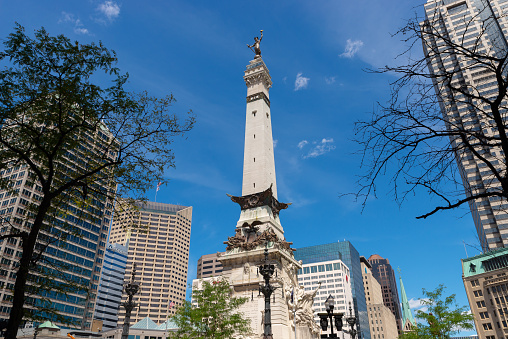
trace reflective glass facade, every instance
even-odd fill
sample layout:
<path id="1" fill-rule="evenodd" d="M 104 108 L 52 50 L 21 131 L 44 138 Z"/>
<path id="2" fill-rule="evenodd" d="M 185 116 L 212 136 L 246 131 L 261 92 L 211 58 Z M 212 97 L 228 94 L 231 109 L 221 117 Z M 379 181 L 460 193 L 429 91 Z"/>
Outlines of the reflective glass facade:
<path id="1" fill-rule="evenodd" d="M 35 246 L 36 252 L 42 251 L 38 262 L 39 272 L 31 269 L 27 285 L 27 290 L 36 289 L 34 293 L 26 297 L 24 307 L 28 310 L 32 309 L 42 319 L 49 320 L 62 327 L 89 329 L 92 321 L 109 228 L 113 207 L 112 201 L 99 193 L 90 192 L 87 201 L 81 199 L 71 188 L 63 192 L 61 200 L 58 204 L 58 213 L 48 215 L 45 219 L 45 226 L 41 229 Z M 0 177 L 11 179 L 13 191 L 0 189 L 0 235 L 9 232 L 11 226 L 26 231 L 30 229 L 34 220 L 34 213 L 30 210 L 30 206 L 37 206 L 42 199 L 43 190 L 26 164 L 8 167 L 0 171 Z M 68 173 L 86 173 L 90 156 L 99 158 L 107 156 L 111 162 L 117 155 L 112 151 L 104 155 L 104 144 L 108 144 L 114 137 L 100 129 L 81 134 L 82 141 L 78 148 L 68 150 L 55 167 L 57 171 L 54 175 L 69 178 Z M 12 293 L 23 249 L 21 241 L 16 238 L 8 238 L 0 241 L 0 321 L 8 319 L 12 308 Z M 103 170 L 94 183 L 92 191 L 114 193 L 116 184 L 112 179 L 111 170 Z M 51 309 L 59 314 L 46 312 L 45 309 Z M 45 275 L 39 274 L 44 266 Z M 47 284 L 37 285 L 46 280 Z"/>
<path id="2" fill-rule="evenodd" d="M 94 316 L 94 319 L 103 321 L 103 331 L 116 328 L 118 319 L 118 312 L 120 305 L 123 289 L 124 277 L 128 256 L 127 247 L 119 244 L 112 244 L 108 243 L 105 255 L 104 260 Z"/>
<path id="3" fill-rule="evenodd" d="M 352 292 L 355 312 L 358 316 L 359 321 L 358 328 L 361 333 L 360 339 L 371 339 L 367 308 L 363 284 L 361 266 L 359 253 L 349 241 L 343 241 L 341 242 L 298 248 L 295 254 L 295 260 L 302 260 L 303 264 L 308 264 L 336 260 L 340 260 L 347 265 L 350 271 Z"/>

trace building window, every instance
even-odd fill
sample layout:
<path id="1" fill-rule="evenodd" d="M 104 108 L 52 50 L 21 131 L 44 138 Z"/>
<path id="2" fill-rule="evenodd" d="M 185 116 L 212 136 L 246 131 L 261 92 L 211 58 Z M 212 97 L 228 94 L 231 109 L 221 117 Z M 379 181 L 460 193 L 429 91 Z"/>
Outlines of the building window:
<path id="1" fill-rule="evenodd" d="M 492 326 L 491 323 L 484 323 L 483 325 L 482 323 L 484 330 L 492 330 Z"/>

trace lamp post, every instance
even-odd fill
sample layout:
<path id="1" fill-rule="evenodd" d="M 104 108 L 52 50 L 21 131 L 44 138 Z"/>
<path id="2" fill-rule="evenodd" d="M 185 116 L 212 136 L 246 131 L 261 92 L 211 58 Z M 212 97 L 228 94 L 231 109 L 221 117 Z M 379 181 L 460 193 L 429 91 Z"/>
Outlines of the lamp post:
<path id="1" fill-rule="evenodd" d="M 330 319 L 331 335 L 325 335 L 320 337 L 324 338 L 338 338 L 333 329 L 335 323 L 336 330 L 341 332 L 343 323 L 342 324 L 342 319 L 343 313 L 333 313 L 334 307 L 334 299 L 332 295 L 329 295 L 325 302 L 326 313 L 317 313 L 320 318 L 320 325 L 323 331 L 327 331 L 328 325 L 328 318 Z M 335 321 L 333 320 L 335 316 Z"/>
<path id="2" fill-rule="evenodd" d="M 333 326 L 335 325 L 337 332 L 341 331 L 347 333 L 351 335 L 351 339 L 355 339 L 357 332 L 353 327 L 356 322 L 356 318 L 352 312 L 351 303 L 349 303 L 349 310 L 350 316 L 345 318 L 346 322 L 350 325 L 350 330 L 343 330 L 343 313 L 333 313 L 334 307 L 334 299 L 332 295 L 329 295 L 325 302 L 326 313 L 317 313 L 320 318 L 320 324 L 323 331 L 327 331 L 328 325 L 328 317 L 330 320 L 331 334 L 329 335 L 325 334 L 320 337 L 323 338 L 338 338 L 337 334 L 334 333 Z"/>
<path id="3" fill-rule="evenodd" d="M 357 324 L 357 318 L 353 315 L 352 311 L 351 302 L 349 302 L 349 317 L 346 317 L 346 321 L 349 325 L 350 326 L 350 330 L 343 330 L 343 332 L 350 334 L 351 338 L 351 339 L 355 339 L 358 332 L 354 327 L 355 324 Z"/>
<path id="4" fill-rule="evenodd" d="M 263 277 L 265 284 L 258 289 L 264 295 L 265 301 L 264 329 L 263 339 L 273 339 L 271 325 L 271 318 L 270 297 L 273 292 L 276 288 L 270 284 L 270 279 L 273 275 L 275 270 L 275 266 L 268 263 L 268 248 L 265 248 L 264 252 L 265 262 L 259 266 L 259 271 Z"/>
<path id="5" fill-rule="evenodd" d="M 124 322 L 123 326 L 121 339 L 128 339 L 129 334 L 130 320 L 132 310 L 136 307 L 136 303 L 133 300 L 133 296 L 138 293 L 139 287 L 139 283 L 134 281 L 135 277 L 136 269 L 136 263 L 134 263 L 132 273 L 131 280 L 125 287 L 125 291 L 128 296 L 128 301 L 124 302 L 123 305 L 126 311 Z"/>

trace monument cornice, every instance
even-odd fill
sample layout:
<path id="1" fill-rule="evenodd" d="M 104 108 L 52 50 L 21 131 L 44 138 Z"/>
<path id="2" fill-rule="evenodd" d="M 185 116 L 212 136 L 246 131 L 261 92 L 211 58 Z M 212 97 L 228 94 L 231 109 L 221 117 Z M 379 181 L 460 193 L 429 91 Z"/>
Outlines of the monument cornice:
<path id="1" fill-rule="evenodd" d="M 245 82 L 247 86 L 248 87 L 261 83 L 263 83 L 266 88 L 271 88 L 272 84 L 271 78 L 267 71 L 264 69 L 249 74 L 246 74 L 244 77 Z"/>
<path id="2" fill-rule="evenodd" d="M 270 101 L 266 94 L 263 92 L 260 92 L 247 96 L 246 101 L 247 103 L 263 99 L 269 108 L 270 106 Z"/>
<path id="3" fill-rule="evenodd" d="M 239 263 L 248 262 L 261 262 L 263 257 L 263 253 L 265 246 L 249 251 L 241 251 L 234 253 L 229 252 L 221 253 L 218 257 L 219 261 L 224 263 L 225 262 L 235 262 Z M 302 264 L 295 259 L 293 254 L 282 250 L 274 245 L 274 246 L 268 248 L 270 257 L 273 255 L 276 257 L 279 256 L 283 258 L 294 265 L 298 269 L 302 268 Z"/>
<path id="4" fill-rule="evenodd" d="M 293 203 L 281 203 L 273 196 L 272 185 L 264 191 L 248 195 L 238 197 L 227 194 L 233 202 L 240 204 L 241 210 L 245 210 L 258 207 L 264 206 L 268 206 L 271 210 L 274 217 L 278 215 L 280 211 L 289 207 Z"/>

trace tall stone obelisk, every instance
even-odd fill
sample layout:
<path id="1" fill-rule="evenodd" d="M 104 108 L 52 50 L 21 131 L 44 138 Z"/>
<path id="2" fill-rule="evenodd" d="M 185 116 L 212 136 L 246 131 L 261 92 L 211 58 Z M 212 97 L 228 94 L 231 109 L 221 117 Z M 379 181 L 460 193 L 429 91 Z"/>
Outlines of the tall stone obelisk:
<path id="1" fill-rule="evenodd" d="M 226 252 L 219 258 L 223 266 L 223 276 L 230 281 L 235 295 L 246 297 L 250 300 L 240 309 L 251 321 L 251 338 L 263 338 L 265 300 L 258 290 L 263 284 L 263 278 L 257 267 L 265 262 L 264 251 L 268 247 L 268 256 L 270 263 L 275 265 L 276 272 L 271 279 L 271 284 L 277 288 L 273 293 L 271 301 L 271 319 L 273 338 L 282 339 L 294 339 L 293 316 L 297 310 L 292 295 L 297 291 L 304 292 L 298 285 L 296 274 L 301 265 L 294 259 L 293 250 L 285 239 L 279 216 L 279 211 L 289 206 L 277 200 L 277 194 L 270 108 L 269 92 L 272 82 L 268 69 L 261 57 L 259 46 L 263 33 L 253 46 L 256 55 L 246 68 L 244 78 L 247 88 L 245 138 L 242 197 L 230 196 L 232 200 L 240 205 L 241 209 L 240 217 L 235 230 L 235 235 L 228 238 Z"/>

